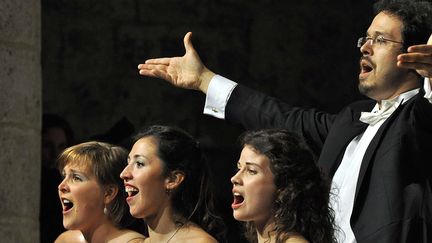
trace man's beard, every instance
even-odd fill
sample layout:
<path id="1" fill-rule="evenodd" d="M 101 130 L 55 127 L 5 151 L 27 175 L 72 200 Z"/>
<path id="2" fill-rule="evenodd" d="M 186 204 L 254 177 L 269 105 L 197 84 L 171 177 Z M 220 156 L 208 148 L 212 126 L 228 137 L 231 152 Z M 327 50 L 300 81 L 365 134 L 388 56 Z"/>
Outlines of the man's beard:
<path id="1" fill-rule="evenodd" d="M 368 85 L 366 80 L 359 80 L 358 89 L 360 94 L 367 96 L 368 96 L 368 94 L 372 91 L 373 87 L 370 85 Z"/>

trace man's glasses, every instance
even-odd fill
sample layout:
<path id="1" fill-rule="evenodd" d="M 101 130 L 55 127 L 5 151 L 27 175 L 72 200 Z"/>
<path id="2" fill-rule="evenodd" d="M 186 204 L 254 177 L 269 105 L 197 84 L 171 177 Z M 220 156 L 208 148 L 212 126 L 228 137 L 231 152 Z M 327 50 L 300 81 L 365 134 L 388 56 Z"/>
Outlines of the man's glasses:
<path id="1" fill-rule="evenodd" d="M 363 46 L 366 42 L 371 41 L 371 45 L 374 45 L 375 43 L 379 45 L 384 45 L 388 42 L 396 43 L 400 44 L 404 44 L 403 42 L 392 40 L 382 37 L 384 36 L 379 35 L 375 37 L 361 37 L 358 39 L 357 46 L 359 48 Z"/>

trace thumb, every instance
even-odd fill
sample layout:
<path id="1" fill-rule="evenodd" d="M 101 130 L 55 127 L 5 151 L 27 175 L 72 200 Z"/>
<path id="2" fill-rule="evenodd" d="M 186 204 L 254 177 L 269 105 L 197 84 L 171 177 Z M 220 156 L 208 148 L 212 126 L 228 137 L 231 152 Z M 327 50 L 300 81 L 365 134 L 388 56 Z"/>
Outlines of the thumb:
<path id="1" fill-rule="evenodd" d="M 185 35 L 184 40 L 184 44 L 186 52 L 192 51 L 194 49 L 191 38 L 192 38 L 192 32 L 189 32 Z"/>

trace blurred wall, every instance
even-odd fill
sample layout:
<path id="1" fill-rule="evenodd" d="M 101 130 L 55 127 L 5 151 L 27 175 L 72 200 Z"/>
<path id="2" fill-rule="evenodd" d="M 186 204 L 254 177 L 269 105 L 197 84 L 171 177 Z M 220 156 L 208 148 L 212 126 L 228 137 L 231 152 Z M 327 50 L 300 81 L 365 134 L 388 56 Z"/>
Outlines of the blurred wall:
<path id="1" fill-rule="evenodd" d="M 0 5 L 0 216 L 0 242 L 39 242 L 39 211 L 40 153 L 41 98 L 42 94 L 41 67 L 40 61 L 41 53 L 40 41 L 41 25 L 41 6 L 39 0 L 1 0 Z"/>

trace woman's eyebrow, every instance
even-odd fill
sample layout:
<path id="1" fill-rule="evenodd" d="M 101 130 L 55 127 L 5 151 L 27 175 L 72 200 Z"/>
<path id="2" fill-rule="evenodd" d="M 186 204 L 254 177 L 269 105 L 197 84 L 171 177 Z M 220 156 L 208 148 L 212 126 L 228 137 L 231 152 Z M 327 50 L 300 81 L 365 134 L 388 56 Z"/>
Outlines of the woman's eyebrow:
<path id="1" fill-rule="evenodd" d="M 258 168 L 262 168 L 261 165 L 255 162 L 245 162 L 246 165 L 250 165 L 260 167 Z"/>

